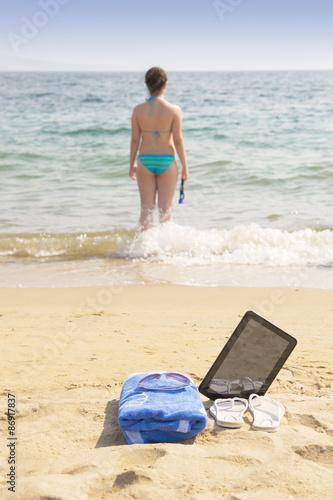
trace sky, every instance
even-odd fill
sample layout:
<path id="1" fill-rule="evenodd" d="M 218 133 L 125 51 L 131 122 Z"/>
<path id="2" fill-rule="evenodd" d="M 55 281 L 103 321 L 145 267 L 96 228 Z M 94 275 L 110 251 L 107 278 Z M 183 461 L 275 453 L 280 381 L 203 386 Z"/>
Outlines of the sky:
<path id="1" fill-rule="evenodd" d="M 0 70 L 67 70 L 106 71 L 144 71 L 149 67 L 158 65 L 169 71 L 308 70 L 333 69 L 333 0 L 169 0 L 162 2 L 147 0 L 10 0 L 0 0 Z"/>

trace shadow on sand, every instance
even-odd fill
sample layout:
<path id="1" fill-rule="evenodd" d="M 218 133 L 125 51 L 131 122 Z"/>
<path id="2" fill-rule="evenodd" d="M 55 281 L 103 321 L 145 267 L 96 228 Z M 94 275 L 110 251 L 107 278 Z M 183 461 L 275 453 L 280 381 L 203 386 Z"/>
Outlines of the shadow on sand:
<path id="1" fill-rule="evenodd" d="M 96 444 L 95 448 L 126 445 L 127 441 L 123 435 L 120 427 L 118 423 L 118 412 L 119 400 L 113 400 L 109 401 L 106 407 L 105 412 L 104 428 Z"/>

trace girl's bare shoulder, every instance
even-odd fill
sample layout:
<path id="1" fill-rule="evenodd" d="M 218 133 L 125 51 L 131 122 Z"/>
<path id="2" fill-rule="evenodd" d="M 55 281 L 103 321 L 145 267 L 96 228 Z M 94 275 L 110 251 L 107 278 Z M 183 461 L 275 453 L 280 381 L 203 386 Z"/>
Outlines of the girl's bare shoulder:
<path id="1" fill-rule="evenodd" d="M 170 113 L 170 114 L 177 115 L 181 114 L 181 109 L 180 107 L 169 102 L 165 100 L 163 100 L 162 107 Z M 144 102 L 134 107 L 133 112 L 133 116 L 141 116 L 145 114 L 150 105 L 146 102 Z"/>
<path id="2" fill-rule="evenodd" d="M 133 115 L 138 115 L 142 114 L 143 110 L 147 107 L 147 103 L 145 101 L 144 103 L 138 104 L 138 105 L 134 107 L 133 111 Z"/>
<path id="3" fill-rule="evenodd" d="M 181 114 L 181 108 L 177 105 L 171 103 L 167 101 L 166 100 L 166 104 L 172 113 L 179 115 L 180 112 Z"/>

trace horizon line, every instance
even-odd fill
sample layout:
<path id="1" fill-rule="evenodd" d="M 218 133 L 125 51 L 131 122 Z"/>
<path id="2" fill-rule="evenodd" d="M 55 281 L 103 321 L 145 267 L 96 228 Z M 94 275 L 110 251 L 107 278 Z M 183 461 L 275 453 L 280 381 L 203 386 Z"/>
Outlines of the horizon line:
<path id="1" fill-rule="evenodd" d="M 139 73 L 144 72 L 147 70 L 113 69 L 114 70 L 108 69 L 0 69 L 0 73 L 11 72 L 21 73 L 30 72 L 39 72 L 62 73 L 83 73 L 87 72 L 106 73 Z M 306 68 L 286 69 L 288 68 L 280 69 L 234 69 L 193 69 L 185 70 L 171 69 L 167 73 L 205 72 L 258 72 L 262 71 L 273 72 L 280 72 L 297 71 L 301 72 L 324 71 L 333 71 L 333 67 L 331 68 Z"/>

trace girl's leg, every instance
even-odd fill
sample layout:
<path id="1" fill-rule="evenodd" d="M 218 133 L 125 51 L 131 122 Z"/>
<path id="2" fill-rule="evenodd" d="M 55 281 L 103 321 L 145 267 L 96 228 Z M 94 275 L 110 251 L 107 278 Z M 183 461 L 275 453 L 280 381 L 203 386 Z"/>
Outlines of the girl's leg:
<path id="1" fill-rule="evenodd" d="M 157 188 L 156 181 L 156 176 L 144 167 L 139 160 L 137 169 L 136 174 L 140 195 L 141 204 L 140 225 L 143 230 L 147 230 L 153 221 L 153 214 L 155 206 L 156 192 Z"/>
<path id="2" fill-rule="evenodd" d="M 172 211 L 173 199 L 177 181 L 178 175 L 178 166 L 176 160 L 168 167 L 168 169 L 162 174 L 156 177 L 157 184 L 158 198 L 158 205 L 160 221 L 161 223 L 173 220 L 172 219 Z"/>

